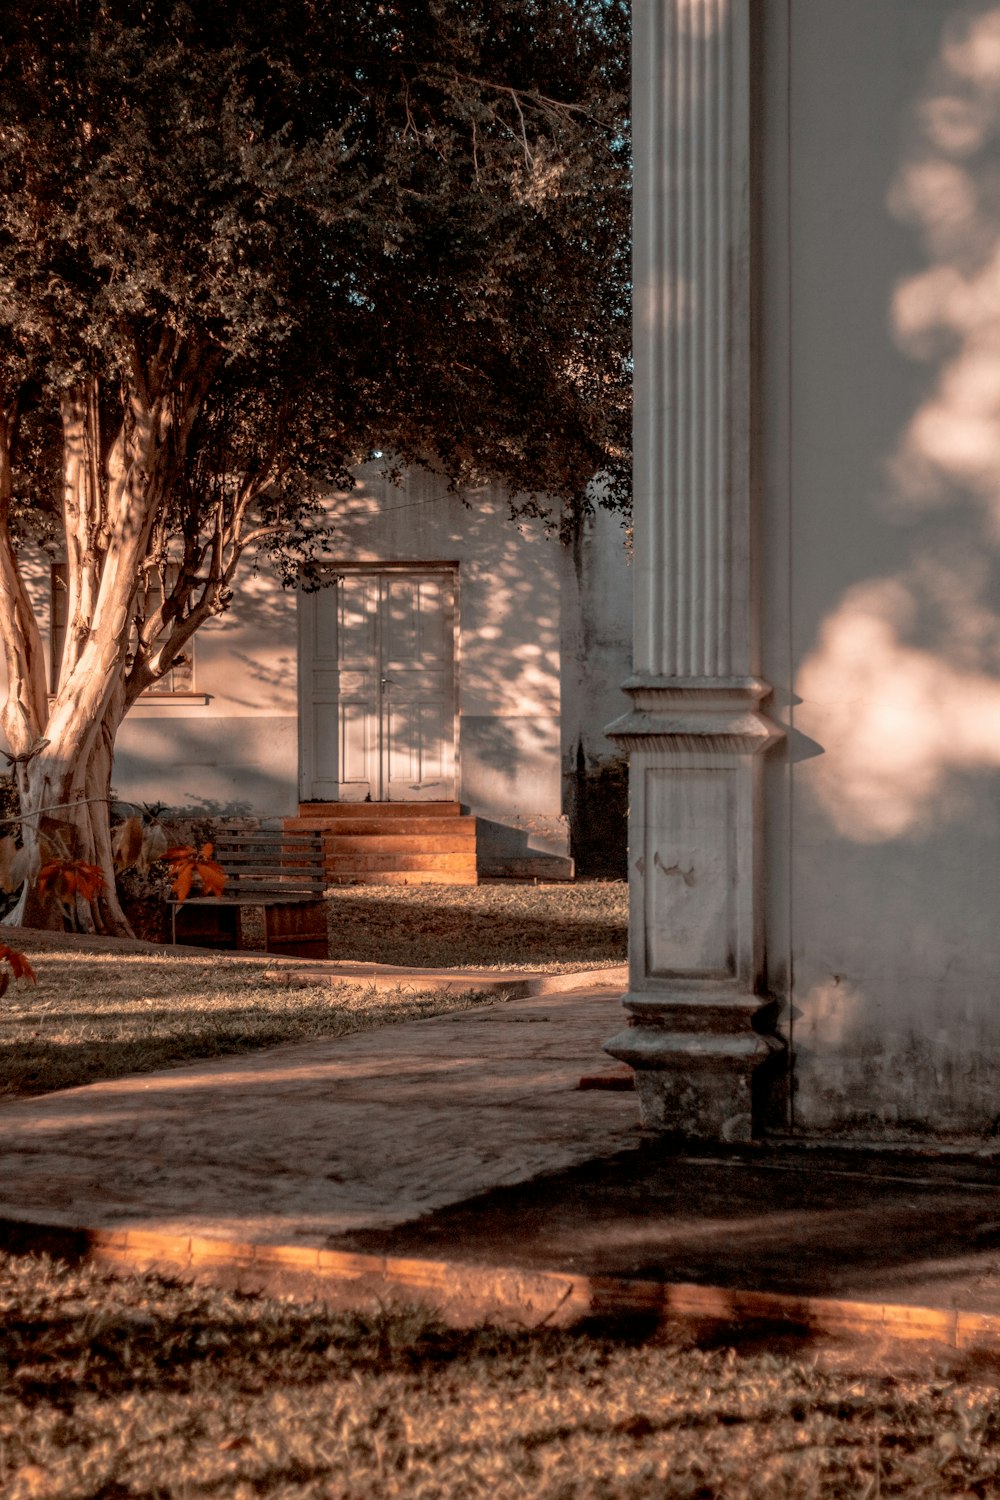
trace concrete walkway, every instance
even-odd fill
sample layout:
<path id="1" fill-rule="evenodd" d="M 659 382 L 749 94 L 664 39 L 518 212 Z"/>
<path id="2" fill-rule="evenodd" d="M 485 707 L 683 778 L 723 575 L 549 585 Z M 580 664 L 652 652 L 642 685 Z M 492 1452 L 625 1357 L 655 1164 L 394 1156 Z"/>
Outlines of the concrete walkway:
<path id="1" fill-rule="evenodd" d="M 321 1246 L 343 1231 L 392 1226 L 489 1189 L 615 1152 L 637 1141 L 637 1108 L 634 1093 L 579 1090 L 581 1076 L 615 1068 L 601 1046 L 620 1024 L 619 987 L 594 988 L 581 973 L 586 989 L 530 998 L 322 1042 L 306 1043 L 0 1104 L 0 1217 L 97 1230 L 125 1229 L 263 1245 Z"/>
<path id="2" fill-rule="evenodd" d="M 643 1139 L 634 1093 L 579 1085 L 622 1076 L 601 1045 L 620 1025 L 619 986 L 594 987 L 593 976 L 579 974 L 581 990 L 533 996 L 323 1042 L 312 1042 L 0 1104 L 0 1248 L 50 1251 L 131 1270 L 154 1269 L 246 1290 L 320 1297 L 333 1306 L 370 1308 L 420 1299 L 454 1322 L 500 1321 L 519 1326 L 626 1318 L 652 1330 L 680 1319 L 699 1327 L 780 1328 L 809 1347 L 859 1339 L 894 1348 L 902 1338 L 1000 1360 L 1000 1186 L 993 1159 L 903 1158 L 777 1145 L 701 1152 Z"/>

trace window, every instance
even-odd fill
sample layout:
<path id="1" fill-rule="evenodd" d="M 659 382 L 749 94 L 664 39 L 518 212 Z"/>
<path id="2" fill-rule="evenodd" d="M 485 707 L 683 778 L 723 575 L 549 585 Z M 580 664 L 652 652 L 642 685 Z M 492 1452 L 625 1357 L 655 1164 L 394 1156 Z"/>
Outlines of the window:
<path id="1" fill-rule="evenodd" d="M 57 563 L 52 566 L 50 626 L 51 660 L 50 683 L 52 692 L 56 690 L 67 625 L 68 600 L 66 564 Z M 192 693 L 195 689 L 194 666 L 194 642 L 190 639 L 181 655 L 176 658 L 170 670 L 146 690 L 145 696 L 156 696 Z M 146 589 L 144 614 L 159 607 L 162 597 L 159 580 L 154 578 Z M 168 582 L 172 581 L 168 567 Z"/>

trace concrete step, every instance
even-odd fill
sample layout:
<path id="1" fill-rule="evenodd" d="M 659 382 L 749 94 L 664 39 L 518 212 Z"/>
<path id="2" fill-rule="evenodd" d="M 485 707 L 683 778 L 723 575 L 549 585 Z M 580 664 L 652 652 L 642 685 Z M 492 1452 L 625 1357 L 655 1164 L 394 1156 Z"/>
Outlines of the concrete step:
<path id="1" fill-rule="evenodd" d="M 300 820 L 319 820 L 326 822 L 347 818 L 416 818 L 439 817 L 457 818 L 461 816 L 461 805 L 457 801 L 435 802 L 428 801 L 410 802 L 363 802 L 300 802 L 298 819 L 285 819 L 286 826 L 292 826 Z"/>
<path id="2" fill-rule="evenodd" d="M 459 871 L 394 871 L 359 871 L 351 873 L 343 872 L 329 878 L 330 885 L 476 885 L 479 879 L 475 872 Z"/>
<path id="3" fill-rule="evenodd" d="M 285 832 L 318 832 L 322 834 L 325 879 L 331 884 L 478 884 L 476 853 L 477 818 L 462 814 L 459 802 L 369 803 L 300 803 L 299 816 L 283 820 Z"/>
<path id="4" fill-rule="evenodd" d="M 441 833 L 420 835 L 390 835 L 344 836 L 327 834 L 324 840 L 324 855 L 327 859 L 352 853 L 409 854 L 440 854 L 451 853 L 467 855 L 474 852 L 474 844 L 466 836 Z"/>
<path id="5" fill-rule="evenodd" d="M 474 817 L 465 816 L 458 818 L 375 818 L 360 817 L 353 819 L 342 818 L 329 822 L 313 819 L 286 820 L 285 831 L 300 830 L 323 832 L 327 839 L 347 837 L 422 836 L 446 836 L 450 838 L 462 838 L 474 843 L 476 835 L 476 821 Z"/>
<path id="6" fill-rule="evenodd" d="M 442 853 L 436 852 L 408 853 L 371 853 L 366 850 L 338 857 L 327 856 L 323 864 L 326 878 L 337 878 L 345 871 L 351 874 L 366 872 L 385 872 L 395 870 L 402 872 L 423 871 L 453 871 L 476 872 L 476 853 Z"/>

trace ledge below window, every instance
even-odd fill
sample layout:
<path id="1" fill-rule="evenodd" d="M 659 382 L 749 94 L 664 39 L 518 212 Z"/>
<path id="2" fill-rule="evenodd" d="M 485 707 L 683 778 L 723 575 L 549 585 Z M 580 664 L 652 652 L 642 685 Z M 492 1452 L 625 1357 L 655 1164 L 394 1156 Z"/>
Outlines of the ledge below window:
<path id="1" fill-rule="evenodd" d="M 207 704 L 213 695 L 206 692 L 193 691 L 171 692 L 160 692 L 148 691 L 143 693 L 138 701 L 146 702 L 157 701 L 168 701 L 202 703 Z"/>
<path id="2" fill-rule="evenodd" d="M 143 693 L 132 706 L 133 709 L 153 705 L 174 705 L 179 707 L 198 706 L 206 706 L 210 704 L 214 695 L 204 692 L 191 692 L 163 693 Z M 47 697 L 51 705 L 55 700 L 55 695 L 50 693 Z"/>
<path id="3" fill-rule="evenodd" d="M 150 692 L 142 694 L 133 705 L 133 709 L 155 705 L 173 705 L 178 707 L 199 706 L 207 706 L 211 701 L 213 695 L 203 692 L 195 692 L 160 693 Z"/>

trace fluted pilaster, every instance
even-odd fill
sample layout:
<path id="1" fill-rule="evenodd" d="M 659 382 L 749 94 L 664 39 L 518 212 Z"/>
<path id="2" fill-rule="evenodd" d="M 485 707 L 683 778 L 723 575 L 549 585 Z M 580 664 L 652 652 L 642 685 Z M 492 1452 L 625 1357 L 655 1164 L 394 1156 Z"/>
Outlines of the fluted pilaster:
<path id="1" fill-rule="evenodd" d="M 635 206 L 634 245 L 636 418 L 635 427 L 636 584 L 635 671 L 665 677 L 742 677 L 752 673 L 748 578 L 750 495 L 750 0 L 639 0 L 635 7 Z"/>
<path id="2" fill-rule="evenodd" d="M 768 1012 L 761 899 L 761 755 L 781 734 L 760 709 L 770 688 L 756 676 L 756 602 L 752 585 L 751 310 L 751 0 L 635 0 L 633 109 L 635 164 L 635 538 L 636 580 L 634 675 L 625 685 L 634 708 L 607 731 L 630 753 L 630 992 L 625 998 L 628 1026 L 607 1048 L 633 1066 L 646 1124 L 696 1135 L 743 1137 L 751 1131 L 753 1072 L 781 1050 L 762 1019 Z"/>

